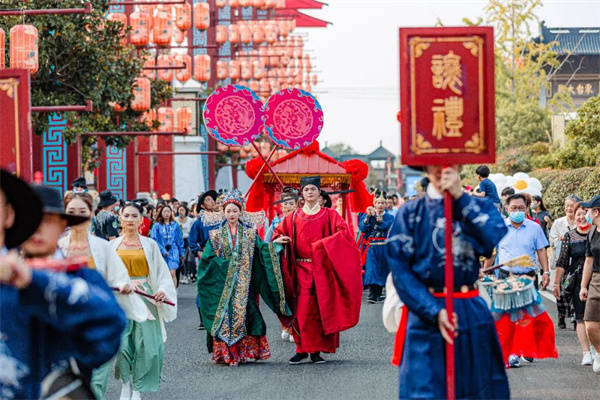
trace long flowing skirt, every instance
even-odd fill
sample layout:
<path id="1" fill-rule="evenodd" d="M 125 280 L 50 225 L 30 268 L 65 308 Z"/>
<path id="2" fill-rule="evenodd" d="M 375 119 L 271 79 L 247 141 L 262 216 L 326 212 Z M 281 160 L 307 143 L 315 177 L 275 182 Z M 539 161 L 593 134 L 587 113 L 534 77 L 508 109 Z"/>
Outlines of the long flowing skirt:
<path id="1" fill-rule="evenodd" d="M 217 338 L 213 338 L 213 361 L 219 364 L 227 364 L 233 366 L 250 361 L 269 359 L 271 355 L 267 340 L 265 336 L 246 336 L 232 346 L 228 346 L 225 342 Z"/>
<path id="2" fill-rule="evenodd" d="M 163 364 L 164 348 L 163 338 L 157 309 L 155 305 L 144 299 L 145 303 L 154 319 L 141 322 L 129 320 L 124 335 L 121 349 L 117 356 L 115 370 L 115 377 L 125 382 L 132 380 L 134 390 L 142 392 L 153 392 L 159 389 L 160 378 Z M 147 292 L 151 292 L 149 285 L 146 281 L 143 285 Z"/>

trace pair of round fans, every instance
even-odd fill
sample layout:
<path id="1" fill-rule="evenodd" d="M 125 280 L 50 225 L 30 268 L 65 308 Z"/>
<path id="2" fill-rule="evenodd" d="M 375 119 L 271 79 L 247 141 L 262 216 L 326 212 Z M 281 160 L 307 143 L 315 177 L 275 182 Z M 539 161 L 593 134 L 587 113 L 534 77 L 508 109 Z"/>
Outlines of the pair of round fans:
<path id="1" fill-rule="evenodd" d="M 209 96 L 204 105 L 203 112 L 204 123 L 210 135 L 223 144 L 230 146 L 241 146 L 252 143 L 265 130 L 276 145 L 289 149 L 298 149 L 306 147 L 316 140 L 320 133 L 323 126 L 323 114 L 322 109 L 316 98 L 309 93 L 299 89 L 284 89 L 270 96 L 264 105 L 257 95 L 247 87 L 239 85 L 228 85 L 217 89 Z"/>

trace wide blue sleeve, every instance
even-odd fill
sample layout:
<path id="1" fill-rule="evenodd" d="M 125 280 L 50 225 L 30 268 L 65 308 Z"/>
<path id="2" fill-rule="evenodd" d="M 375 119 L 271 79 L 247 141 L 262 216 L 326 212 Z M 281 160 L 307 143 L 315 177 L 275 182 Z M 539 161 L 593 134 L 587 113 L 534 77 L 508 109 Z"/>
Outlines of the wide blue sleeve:
<path id="1" fill-rule="evenodd" d="M 198 246 L 199 238 L 200 234 L 201 236 L 202 228 L 202 222 L 200 216 L 194 223 L 191 228 L 189 233 L 188 240 L 191 252 L 195 255 L 200 251 L 199 244 Z"/>
<path id="2" fill-rule="evenodd" d="M 416 261 L 415 256 L 415 241 L 414 218 L 410 218 L 412 223 L 409 223 L 409 214 L 415 212 L 414 207 L 403 207 L 399 212 L 392 226 L 389 238 L 386 243 L 386 247 L 387 263 L 391 270 L 394 284 L 401 299 L 411 312 L 415 313 L 422 319 L 432 324 L 437 323 L 437 316 L 442 308 L 428 290 L 426 286 L 419 278 L 412 268 Z"/>
<path id="3" fill-rule="evenodd" d="M 385 214 L 384 214 L 381 221 L 377 221 L 377 219 L 375 219 L 374 229 L 381 231 L 387 232 L 390 228 L 394 222 L 394 218 L 391 214 L 387 213 Z"/>
<path id="4" fill-rule="evenodd" d="M 58 333 L 52 342 L 58 352 L 73 357 L 88 368 L 95 368 L 110 360 L 119 351 L 121 335 L 126 325 L 126 317 L 105 281 L 97 271 L 85 268 L 79 271 L 75 275 L 42 271 L 33 271 L 31 284 L 20 292 L 20 302 L 35 318 L 49 326 Z"/>
<path id="5" fill-rule="evenodd" d="M 478 254 L 485 257 L 491 257 L 494 248 L 507 232 L 506 225 L 501 215 L 492 202 L 485 199 L 476 198 L 463 193 L 460 198 L 453 200 L 453 220 L 461 222 L 463 236 L 468 240 Z"/>
<path id="6" fill-rule="evenodd" d="M 150 233 L 150 238 L 152 238 L 158 244 L 160 251 L 163 256 L 168 253 L 166 250 L 165 246 L 164 239 L 160 232 L 160 224 L 156 223 L 152 226 Z"/>
<path id="7" fill-rule="evenodd" d="M 367 237 L 369 235 L 374 225 L 375 219 L 375 217 L 369 216 L 365 213 L 359 213 L 357 217 L 358 219 L 358 224 L 360 231 L 364 233 Z"/>
<path id="8" fill-rule="evenodd" d="M 183 257 L 185 253 L 184 246 L 183 235 L 181 226 L 178 223 L 175 230 L 176 231 L 175 236 L 175 242 L 177 246 L 178 250 L 178 255 L 181 259 Z"/>

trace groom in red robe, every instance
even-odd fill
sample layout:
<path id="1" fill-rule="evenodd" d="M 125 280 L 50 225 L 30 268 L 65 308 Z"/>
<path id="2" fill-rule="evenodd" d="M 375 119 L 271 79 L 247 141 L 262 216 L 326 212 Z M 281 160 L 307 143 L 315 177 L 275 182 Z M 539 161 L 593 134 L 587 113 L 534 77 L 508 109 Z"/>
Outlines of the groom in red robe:
<path id="1" fill-rule="evenodd" d="M 283 320 L 284 325 L 291 327 L 296 344 L 296 355 L 290 359 L 289 364 L 300 364 L 310 356 L 312 363 L 324 363 L 321 352 L 334 353 L 339 346 L 339 333 L 356 325 L 359 319 L 362 291 L 360 255 L 346 223 L 335 210 L 320 207 L 319 202 L 321 180 L 320 176 L 301 178 L 301 194 L 305 201 L 304 206 L 288 215 L 276 229 L 274 233 L 275 242 L 288 245 L 282 255 L 282 272 L 287 301 L 293 312 L 293 317 Z"/>

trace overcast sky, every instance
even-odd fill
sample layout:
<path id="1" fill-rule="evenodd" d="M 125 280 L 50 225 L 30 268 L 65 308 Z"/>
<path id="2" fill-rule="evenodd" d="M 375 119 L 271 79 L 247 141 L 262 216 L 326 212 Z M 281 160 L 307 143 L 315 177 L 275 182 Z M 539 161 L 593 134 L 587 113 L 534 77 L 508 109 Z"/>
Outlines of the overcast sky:
<path id="1" fill-rule="evenodd" d="M 305 11 L 310 14 L 333 23 L 327 29 L 317 28 L 298 30 L 307 33 L 308 37 L 305 47 L 312 56 L 321 82 L 313 90 L 324 110 L 325 124 L 319 140 L 321 144 L 343 142 L 350 145 L 360 153 L 367 153 L 375 149 L 381 140 L 388 149 L 399 154 L 399 125 L 395 116 L 399 108 L 398 57 L 398 28 L 405 26 L 434 26 L 438 16 L 446 26 L 462 24 L 462 18 L 467 17 L 474 20 L 483 15 L 483 8 L 487 2 L 482 0 L 322 0 L 329 5 L 320 10 Z M 570 27 L 577 26 L 600 27 L 600 0 L 546 0 L 538 13 L 540 20 L 545 20 L 548 27 Z"/>

